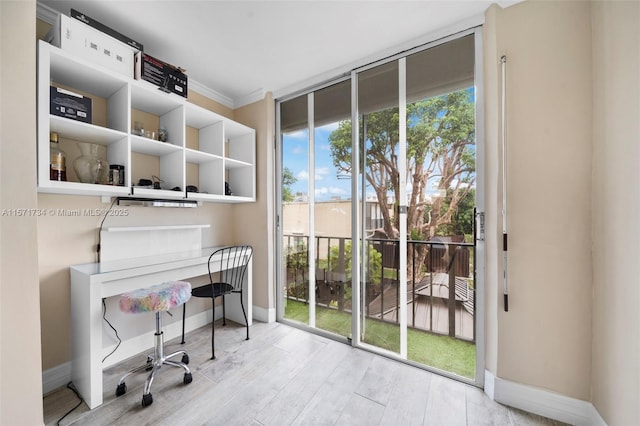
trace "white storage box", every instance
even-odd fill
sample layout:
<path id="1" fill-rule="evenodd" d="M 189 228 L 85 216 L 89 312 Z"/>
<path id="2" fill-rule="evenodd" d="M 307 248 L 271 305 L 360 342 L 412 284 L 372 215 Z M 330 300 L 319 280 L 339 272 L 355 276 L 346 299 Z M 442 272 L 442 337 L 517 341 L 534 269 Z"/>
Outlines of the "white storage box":
<path id="1" fill-rule="evenodd" d="M 134 56 L 138 50 L 76 19 L 60 14 L 57 21 L 46 37 L 46 41 L 64 50 L 74 54 L 90 62 L 120 73 L 130 78 L 134 78 Z"/>

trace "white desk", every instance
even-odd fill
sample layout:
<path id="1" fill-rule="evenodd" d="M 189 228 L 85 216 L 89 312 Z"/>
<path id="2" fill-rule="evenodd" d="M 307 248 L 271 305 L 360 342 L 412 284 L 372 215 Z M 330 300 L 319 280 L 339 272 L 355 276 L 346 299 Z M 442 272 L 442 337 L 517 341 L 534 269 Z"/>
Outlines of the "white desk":
<path id="1" fill-rule="evenodd" d="M 207 260 L 216 247 L 192 251 L 155 256 L 151 258 L 138 258 L 90 264 L 70 266 L 71 280 L 72 362 L 72 380 L 91 410 L 103 403 L 102 361 L 108 349 L 103 348 L 102 299 L 124 293 L 129 291 L 172 280 L 184 280 L 189 278 L 207 274 Z M 249 324 L 252 324 L 252 262 L 250 262 L 243 292 L 243 300 Z M 233 321 L 244 324 L 244 317 L 237 297 L 226 298 L 226 316 Z M 136 354 L 119 354 L 125 358 Z"/>

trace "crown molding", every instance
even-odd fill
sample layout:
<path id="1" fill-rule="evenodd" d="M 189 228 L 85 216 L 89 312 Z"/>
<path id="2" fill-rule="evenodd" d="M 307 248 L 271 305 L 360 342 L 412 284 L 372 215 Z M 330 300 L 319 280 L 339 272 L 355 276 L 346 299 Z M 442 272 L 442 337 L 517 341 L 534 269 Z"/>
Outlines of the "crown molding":
<path id="1" fill-rule="evenodd" d="M 189 89 L 194 91 L 200 94 L 231 109 L 235 109 L 264 99 L 266 93 L 264 89 L 258 89 L 248 94 L 235 99 L 225 95 L 198 82 L 189 78 L 188 83 Z"/>
<path id="2" fill-rule="evenodd" d="M 58 20 L 59 12 L 37 1 L 36 6 L 36 17 L 39 19 L 52 25 Z"/>
<path id="3" fill-rule="evenodd" d="M 235 105 L 233 99 L 214 90 L 188 77 L 188 86 L 190 90 L 194 90 L 196 92 L 229 108 L 234 109 Z"/>
<path id="4" fill-rule="evenodd" d="M 246 95 L 240 97 L 235 100 L 234 105 L 235 108 L 239 108 L 250 104 L 256 102 L 263 100 L 265 98 L 266 92 L 264 89 L 258 89 Z"/>

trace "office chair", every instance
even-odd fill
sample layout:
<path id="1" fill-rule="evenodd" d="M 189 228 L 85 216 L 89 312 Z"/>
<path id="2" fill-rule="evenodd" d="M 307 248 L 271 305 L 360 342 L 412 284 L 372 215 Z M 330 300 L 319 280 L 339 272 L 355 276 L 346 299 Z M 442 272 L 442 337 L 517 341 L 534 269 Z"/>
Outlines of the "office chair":
<path id="1" fill-rule="evenodd" d="M 132 313 L 155 312 L 156 324 L 154 354 L 147 355 L 147 362 L 129 371 L 119 380 L 116 390 L 116 396 L 124 395 L 127 390 L 125 379 L 137 371 L 152 369 L 146 380 L 143 392 L 142 406 L 149 406 L 154 401 L 151 392 L 151 385 L 157 373 L 164 364 L 182 368 L 184 372 L 183 383 L 188 384 L 192 382 L 192 374 L 187 365 L 190 359 L 185 351 L 181 350 L 165 356 L 163 347 L 162 312 L 184 304 L 191 296 L 191 286 L 189 282 L 172 281 L 144 288 L 120 295 L 119 306 L 124 313 Z M 178 355 L 182 355 L 181 362 L 173 361 L 169 359 Z"/>

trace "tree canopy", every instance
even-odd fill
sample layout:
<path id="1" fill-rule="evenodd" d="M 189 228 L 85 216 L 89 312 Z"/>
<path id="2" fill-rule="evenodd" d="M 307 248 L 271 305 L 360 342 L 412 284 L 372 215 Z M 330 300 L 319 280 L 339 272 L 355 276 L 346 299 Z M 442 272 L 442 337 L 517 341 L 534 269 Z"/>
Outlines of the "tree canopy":
<path id="1" fill-rule="evenodd" d="M 475 128 L 474 111 L 470 90 L 462 90 L 420 101 L 407 105 L 407 183 L 408 189 L 407 224 L 410 235 L 417 239 L 428 240 L 437 235 L 454 230 L 452 223 L 459 217 L 456 213 L 462 201 L 466 199 L 475 184 Z M 396 213 L 400 192 L 400 185 L 398 161 L 399 145 L 399 112 L 397 107 L 367 114 L 359 120 L 360 134 L 366 138 L 366 151 L 364 172 L 368 186 L 373 190 L 380 206 L 384 221 L 384 232 L 388 238 L 397 238 L 399 219 Z M 351 173 L 351 121 L 343 121 L 329 136 L 330 148 L 334 166 L 342 173 Z"/>
<path id="2" fill-rule="evenodd" d="M 286 167 L 284 167 L 282 177 L 282 202 L 290 202 L 294 200 L 294 195 L 291 189 L 291 185 L 298 181 L 297 180 L 292 171 Z"/>

